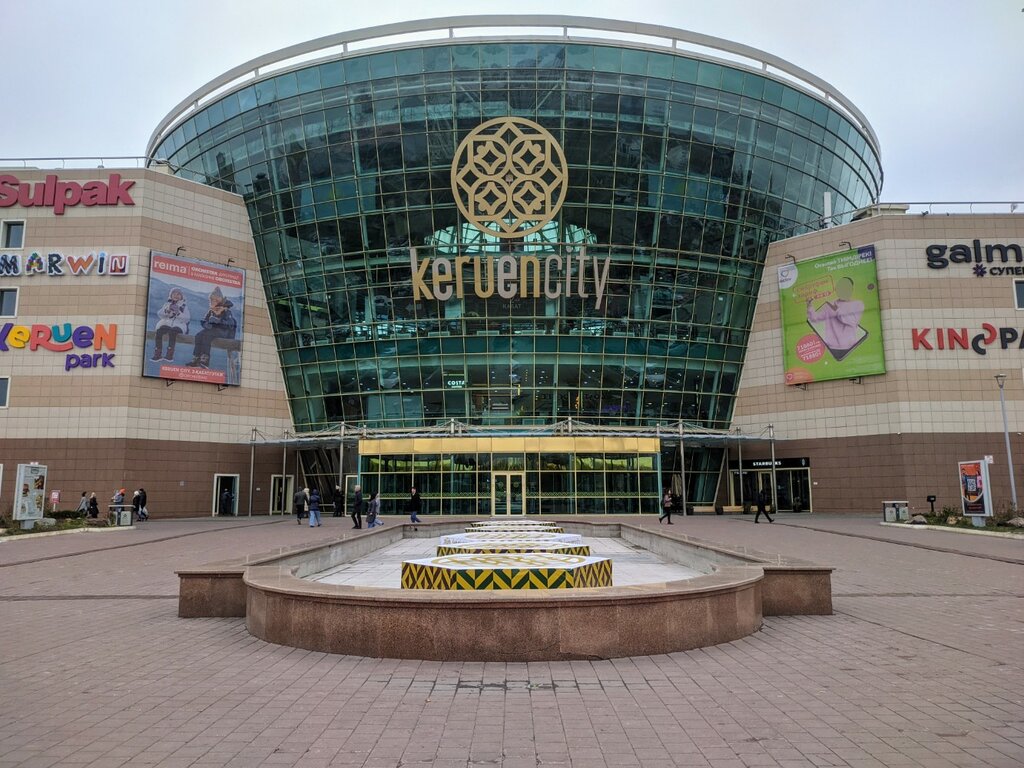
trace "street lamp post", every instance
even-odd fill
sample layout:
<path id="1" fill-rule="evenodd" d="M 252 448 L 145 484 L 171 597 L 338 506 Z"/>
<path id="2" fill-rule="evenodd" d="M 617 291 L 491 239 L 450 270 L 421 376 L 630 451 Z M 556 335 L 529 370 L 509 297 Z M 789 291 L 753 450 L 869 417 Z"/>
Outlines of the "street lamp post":
<path id="1" fill-rule="evenodd" d="M 1001 373 L 995 375 L 999 390 L 1001 408 L 1004 431 L 1004 435 L 1011 489 L 1011 499 L 1015 513 L 1018 510 L 1017 501 L 1017 494 L 1014 473 L 1014 468 L 1010 440 L 1004 393 L 1004 387 L 1007 374 Z"/>

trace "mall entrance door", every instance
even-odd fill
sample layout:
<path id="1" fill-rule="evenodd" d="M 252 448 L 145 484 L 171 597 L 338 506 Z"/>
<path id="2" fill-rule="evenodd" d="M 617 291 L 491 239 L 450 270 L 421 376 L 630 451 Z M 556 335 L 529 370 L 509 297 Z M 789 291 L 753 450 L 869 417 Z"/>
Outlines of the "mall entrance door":
<path id="1" fill-rule="evenodd" d="M 492 475 L 492 515 L 523 515 L 525 508 L 525 472 L 506 472 L 494 471 Z"/>
<path id="2" fill-rule="evenodd" d="M 785 512 L 813 512 L 810 476 L 810 470 L 803 468 L 777 468 L 775 474 L 778 511 Z M 752 510 L 757 510 L 757 495 L 760 489 L 765 489 L 770 495 L 772 486 L 772 473 L 770 469 L 748 469 L 743 472 L 743 492 L 742 497 Z M 733 482 L 732 493 L 732 504 L 738 504 L 741 497 L 739 488 L 740 476 L 738 471 L 732 469 L 731 474 Z"/>
<path id="3" fill-rule="evenodd" d="M 789 512 L 811 512 L 810 471 L 805 469 L 777 469 L 775 473 L 777 488 L 778 511 Z M 771 489 L 771 471 L 760 471 L 762 487 Z"/>
<path id="4" fill-rule="evenodd" d="M 294 477 L 291 475 L 284 476 L 280 475 L 271 475 L 270 511 L 270 515 L 279 514 L 291 515 L 293 510 L 294 482 Z"/>
<path id="5" fill-rule="evenodd" d="M 238 500 L 239 474 L 214 474 L 214 481 L 212 507 L 212 516 L 237 516 Z M 225 493 L 230 495 L 225 497 Z"/>

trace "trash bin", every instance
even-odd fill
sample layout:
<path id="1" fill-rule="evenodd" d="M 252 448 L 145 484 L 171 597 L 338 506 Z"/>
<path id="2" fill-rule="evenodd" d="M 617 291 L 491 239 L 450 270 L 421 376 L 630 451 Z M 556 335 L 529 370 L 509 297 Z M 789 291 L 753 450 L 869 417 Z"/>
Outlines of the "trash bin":
<path id="1" fill-rule="evenodd" d="M 888 522 L 908 521 L 909 517 L 909 505 L 908 501 L 891 501 L 883 501 L 883 521 Z"/>
<path id="2" fill-rule="evenodd" d="M 133 524 L 132 515 L 132 508 L 129 506 L 121 506 L 111 505 L 109 509 L 110 517 L 114 526 L 130 526 Z"/>

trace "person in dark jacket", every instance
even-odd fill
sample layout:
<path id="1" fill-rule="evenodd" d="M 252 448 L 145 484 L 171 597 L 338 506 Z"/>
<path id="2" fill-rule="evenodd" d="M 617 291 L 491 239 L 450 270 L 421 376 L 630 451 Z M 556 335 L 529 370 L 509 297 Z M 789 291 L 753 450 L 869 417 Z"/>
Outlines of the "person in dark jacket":
<path id="1" fill-rule="evenodd" d="M 411 487 L 410 496 L 406 504 L 406 512 L 410 514 L 410 519 L 412 523 L 417 523 L 421 522 L 417 514 L 422 510 L 422 502 L 416 487 Z"/>
<path id="2" fill-rule="evenodd" d="M 209 296 L 209 309 L 201 322 L 202 329 L 195 335 L 193 350 L 193 358 L 186 366 L 191 367 L 208 368 L 210 361 L 210 348 L 215 339 L 235 339 L 237 328 L 237 321 L 231 310 L 233 303 L 225 297 L 219 286 L 213 289 Z"/>
<path id="3" fill-rule="evenodd" d="M 773 518 L 768 514 L 766 508 L 770 501 L 770 494 L 769 489 L 766 487 L 760 490 L 757 497 L 757 512 L 755 516 L 755 523 L 759 523 L 759 518 L 763 513 L 770 524 L 773 522 Z"/>
<path id="4" fill-rule="evenodd" d="M 658 516 L 659 525 L 663 520 L 667 519 L 668 524 L 672 524 L 671 517 L 673 510 L 674 503 L 671 492 L 666 488 L 662 498 L 662 513 Z"/>
<path id="5" fill-rule="evenodd" d="M 293 510 L 297 518 L 297 523 L 300 524 L 305 515 L 307 499 L 307 489 L 299 489 L 293 496 Z"/>
<path id="6" fill-rule="evenodd" d="M 219 501 L 219 514 L 222 516 L 229 516 L 233 514 L 233 494 L 228 488 L 224 488 Z"/>
<path id="7" fill-rule="evenodd" d="M 90 518 L 97 519 L 99 514 L 98 500 L 94 491 L 90 496 L 88 502 L 88 514 Z"/>
<path id="8" fill-rule="evenodd" d="M 342 517 L 344 514 L 344 493 L 340 485 L 335 485 L 332 501 L 334 505 L 333 517 Z"/>
<path id="9" fill-rule="evenodd" d="M 149 519 L 149 515 L 147 505 L 148 497 L 146 491 L 140 487 L 137 492 L 138 494 L 138 505 L 137 516 L 140 521 L 144 521 Z"/>
<path id="10" fill-rule="evenodd" d="M 310 492 L 309 501 L 309 527 L 317 527 L 321 525 L 320 506 L 321 499 L 317 489 L 313 488 Z"/>
<path id="11" fill-rule="evenodd" d="M 354 487 L 354 498 L 350 515 L 354 523 L 353 528 L 358 529 L 362 528 L 362 515 L 363 497 L 360 484 Z"/>

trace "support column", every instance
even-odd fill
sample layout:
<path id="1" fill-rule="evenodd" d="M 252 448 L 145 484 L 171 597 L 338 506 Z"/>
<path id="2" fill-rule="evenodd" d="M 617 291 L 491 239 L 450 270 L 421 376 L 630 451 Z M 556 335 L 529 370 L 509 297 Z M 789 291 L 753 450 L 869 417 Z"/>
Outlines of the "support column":
<path id="1" fill-rule="evenodd" d="M 681 484 L 681 491 L 683 515 L 685 517 L 687 513 L 687 488 L 685 464 L 684 433 L 683 423 L 681 419 L 678 425 L 680 460 Z"/>
<path id="2" fill-rule="evenodd" d="M 251 444 L 250 454 L 249 477 L 248 508 L 248 517 L 252 517 L 253 499 L 254 467 L 254 462 L 255 444 L 257 429 L 253 426 L 251 433 L 250 446 Z"/>
<path id="3" fill-rule="evenodd" d="M 745 485 L 743 472 L 742 431 L 737 427 L 738 447 L 739 481 L 740 492 L 739 497 L 739 503 L 742 509 L 745 503 L 744 499 L 745 489 Z"/>
<path id="4" fill-rule="evenodd" d="M 281 495 L 280 506 L 282 514 L 286 514 L 288 500 L 287 495 L 286 477 L 287 475 L 287 448 L 288 430 L 284 430 L 284 441 L 282 445 L 283 449 L 282 458 L 282 464 L 280 490 Z"/>

